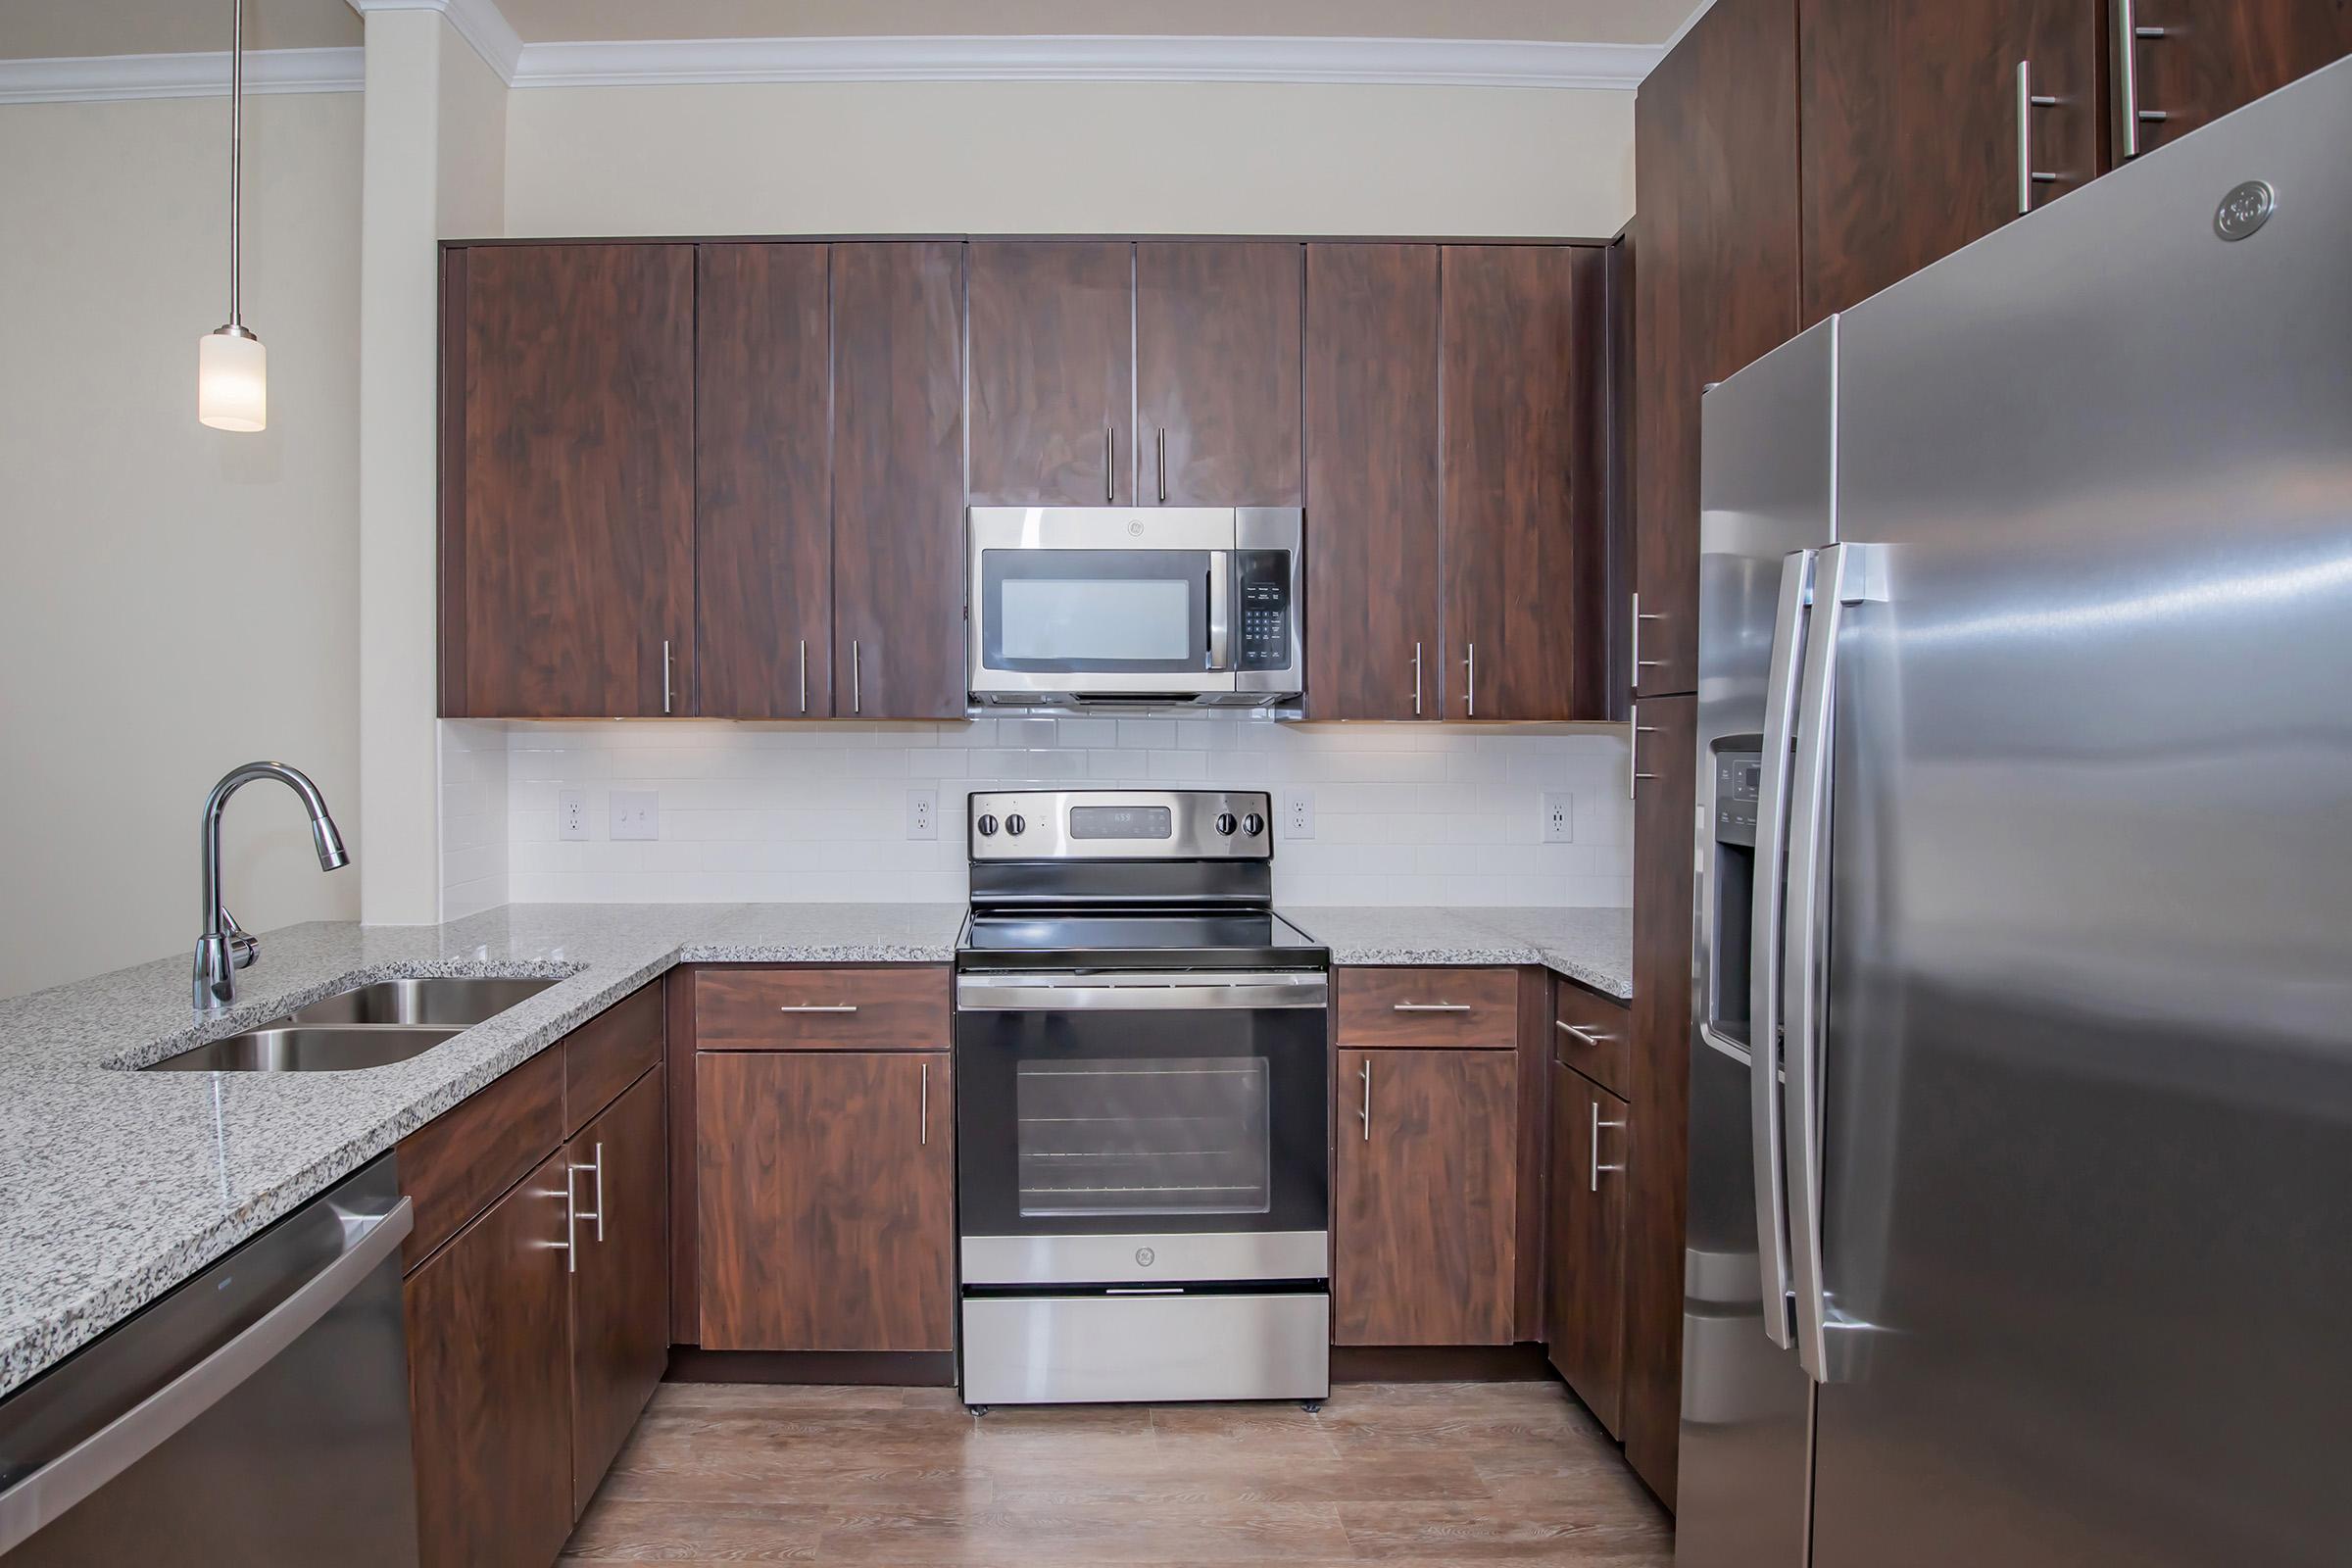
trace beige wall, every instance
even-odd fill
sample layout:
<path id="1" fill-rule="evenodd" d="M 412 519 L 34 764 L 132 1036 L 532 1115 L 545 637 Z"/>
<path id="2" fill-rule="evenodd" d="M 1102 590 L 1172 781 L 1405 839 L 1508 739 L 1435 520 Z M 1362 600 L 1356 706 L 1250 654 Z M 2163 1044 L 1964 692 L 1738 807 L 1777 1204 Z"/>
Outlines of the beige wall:
<path id="1" fill-rule="evenodd" d="M 1196 83 L 880 82 L 514 90 L 508 104 L 507 232 L 514 235 L 810 232 L 1224 232 L 1609 236 L 1632 214 L 1632 92 L 1507 88 Z"/>
<path id="2" fill-rule="evenodd" d="M 270 429 L 259 436 L 209 431 L 195 420 L 196 339 L 226 317 L 225 102 L 220 99 L 0 106 L 0 300 L 8 301 L 0 363 L 0 995 L 12 995 L 189 948 L 198 930 L 197 823 L 206 789 L 234 763 L 279 758 L 312 772 L 346 829 L 359 866 L 370 859 L 357 803 L 357 386 L 360 97 L 341 95 L 261 97 L 248 105 L 246 317 L 269 347 Z M 253 928 L 357 913 L 360 871 L 320 875 L 296 802 L 270 784 L 239 796 L 225 824 L 226 892 Z"/>

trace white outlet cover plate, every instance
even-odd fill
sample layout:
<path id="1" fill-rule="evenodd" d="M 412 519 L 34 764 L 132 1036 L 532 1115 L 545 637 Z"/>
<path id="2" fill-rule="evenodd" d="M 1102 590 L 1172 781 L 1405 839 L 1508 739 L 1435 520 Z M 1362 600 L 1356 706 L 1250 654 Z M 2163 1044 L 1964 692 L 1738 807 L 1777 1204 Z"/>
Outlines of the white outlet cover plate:
<path id="1" fill-rule="evenodd" d="M 653 791 L 628 791 L 614 790 L 610 795 L 611 838 L 616 841 L 659 839 L 658 793 Z"/>
<path id="2" fill-rule="evenodd" d="M 562 790 L 559 795 L 559 839 L 563 841 L 586 841 L 591 838 L 586 790 Z"/>
<path id="3" fill-rule="evenodd" d="M 1294 790 L 1285 792 L 1283 811 L 1283 838 L 1296 840 L 1312 840 L 1315 834 L 1314 799 L 1311 791 Z"/>
<path id="4" fill-rule="evenodd" d="M 1543 841 L 1552 843 L 1573 843 L 1574 824 L 1572 793 L 1567 791 L 1545 791 L 1543 796 Z"/>
<path id="5" fill-rule="evenodd" d="M 938 834 L 937 790 L 929 788 L 917 788 L 906 791 L 906 837 L 911 840 L 937 840 Z"/>

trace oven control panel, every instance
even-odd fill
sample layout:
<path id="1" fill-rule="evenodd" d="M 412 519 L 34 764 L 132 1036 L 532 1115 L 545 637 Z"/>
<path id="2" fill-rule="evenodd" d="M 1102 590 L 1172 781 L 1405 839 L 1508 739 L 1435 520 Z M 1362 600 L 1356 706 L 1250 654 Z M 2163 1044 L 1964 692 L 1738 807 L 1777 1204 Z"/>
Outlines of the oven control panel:
<path id="1" fill-rule="evenodd" d="M 1116 859 L 1146 860 L 1272 858 L 1271 796 L 1263 791 L 1125 791 L 974 792 L 968 799 L 969 852 L 973 861 Z"/>

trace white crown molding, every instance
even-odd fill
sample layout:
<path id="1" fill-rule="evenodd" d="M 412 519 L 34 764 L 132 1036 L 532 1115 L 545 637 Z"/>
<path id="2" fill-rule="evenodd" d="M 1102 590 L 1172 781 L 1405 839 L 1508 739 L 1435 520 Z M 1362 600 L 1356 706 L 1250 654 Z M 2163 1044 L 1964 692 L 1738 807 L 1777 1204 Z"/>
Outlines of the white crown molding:
<path id="1" fill-rule="evenodd" d="M 493 0 L 346 0 L 364 18 L 377 13 L 399 11 L 429 11 L 439 13 L 509 86 L 515 84 L 517 66 L 526 47 Z"/>
<path id="2" fill-rule="evenodd" d="M 1060 80 L 1392 84 L 1632 90 L 1662 55 L 1656 47 L 1542 41 L 1384 38 L 1063 36 L 911 36 L 535 42 L 523 45 L 512 86 L 538 87 L 855 81 Z M 364 9 L 404 0 L 352 0 Z"/>
<path id="3" fill-rule="evenodd" d="M 230 58 L 227 51 L 0 60 L 0 104 L 94 101 L 226 96 L 230 85 Z M 245 64 L 245 90 L 252 95 L 358 91 L 363 85 L 363 49 L 352 47 L 248 51 Z"/>
<path id="4" fill-rule="evenodd" d="M 1713 7 L 1715 0 L 1699 0 L 1694 9 L 1664 42 L 1657 48 L 1660 60 L 1682 42 Z"/>

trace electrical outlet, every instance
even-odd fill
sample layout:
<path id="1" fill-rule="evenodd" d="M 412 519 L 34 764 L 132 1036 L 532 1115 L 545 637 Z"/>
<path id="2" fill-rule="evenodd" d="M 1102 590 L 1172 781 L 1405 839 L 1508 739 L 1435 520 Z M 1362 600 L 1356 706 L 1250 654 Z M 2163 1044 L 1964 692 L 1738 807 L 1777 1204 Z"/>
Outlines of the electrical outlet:
<path id="1" fill-rule="evenodd" d="M 591 837 L 588 822 L 587 792 L 583 790 L 563 790 L 559 796 L 559 839 L 565 841 L 586 841 Z"/>
<path id="2" fill-rule="evenodd" d="M 1572 793 L 1565 791 L 1545 791 L 1543 796 L 1543 841 L 1548 843 L 1573 843 L 1573 819 Z"/>
<path id="3" fill-rule="evenodd" d="M 611 792 L 611 838 L 614 840 L 654 840 L 659 838 L 659 811 L 657 791 L 615 791 Z"/>
<path id="4" fill-rule="evenodd" d="M 1284 806 L 1284 837 L 1296 840 L 1311 840 L 1315 835 L 1314 802 L 1312 792 L 1304 790 L 1293 790 L 1285 793 Z"/>
<path id="5" fill-rule="evenodd" d="M 914 788 L 906 791 L 906 837 L 911 840 L 936 840 L 938 836 L 937 814 L 937 791 L 933 788 Z"/>

